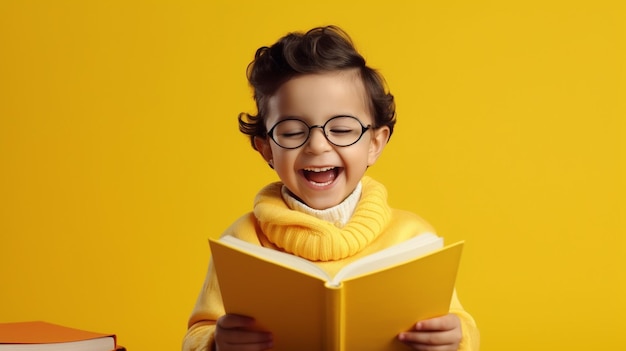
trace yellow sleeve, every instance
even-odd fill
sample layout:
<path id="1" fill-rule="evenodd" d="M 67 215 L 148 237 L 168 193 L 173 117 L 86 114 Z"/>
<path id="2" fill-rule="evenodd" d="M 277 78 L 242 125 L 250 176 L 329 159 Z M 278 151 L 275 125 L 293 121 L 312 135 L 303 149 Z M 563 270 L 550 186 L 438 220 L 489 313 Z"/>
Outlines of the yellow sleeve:
<path id="1" fill-rule="evenodd" d="M 461 319 L 462 333 L 462 341 L 457 351 L 478 351 L 480 344 L 480 336 L 478 328 L 473 318 L 469 313 L 465 311 L 459 300 L 455 291 L 454 291 L 449 312 L 456 314 Z"/>
<path id="2" fill-rule="evenodd" d="M 215 270 L 211 259 L 207 272 L 203 286 L 198 297 L 194 308 L 188 321 L 188 329 L 183 340 L 183 344 L 182 351 L 207 351 L 211 350 L 214 342 L 214 336 L 217 319 L 225 314 L 222 298 Z M 249 213 L 241 217 L 230 226 L 222 235 L 234 235 L 246 241 L 255 243 L 260 245 L 257 233 L 256 222 L 252 213 Z"/>
<path id="3" fill-rule="evenodd" d="M 225 313 L 218 283 L 212 261 L 210 261 L 208 271 L 202 289 L 198 297 L 194 308 L 188 322 L 188 329 L 183 341 L 182 351 L 208 351 L 212 349 L 215 327 L 218 318 Z"/>

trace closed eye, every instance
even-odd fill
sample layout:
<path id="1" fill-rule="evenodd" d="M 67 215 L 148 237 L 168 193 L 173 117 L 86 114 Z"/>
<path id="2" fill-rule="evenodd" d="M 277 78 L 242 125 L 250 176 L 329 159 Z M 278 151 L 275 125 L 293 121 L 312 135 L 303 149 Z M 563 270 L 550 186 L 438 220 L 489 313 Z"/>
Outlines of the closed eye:
<path id="1" fill-rule="evenodd" d="M 305 132 L 301 131 L 300 132 L 296 132 L 284 133 L 280 134 L 281 137 L 286 138 L 297 138 L 305 136 Z"/>
<path id="2" fill-rule="evenodd" d="M 344 128 L 335 128 L 333 129 L 332 129 L 328 132 L 335 134 L 341 134 L 354 133 L 355 131 L 354 129 Z"/>

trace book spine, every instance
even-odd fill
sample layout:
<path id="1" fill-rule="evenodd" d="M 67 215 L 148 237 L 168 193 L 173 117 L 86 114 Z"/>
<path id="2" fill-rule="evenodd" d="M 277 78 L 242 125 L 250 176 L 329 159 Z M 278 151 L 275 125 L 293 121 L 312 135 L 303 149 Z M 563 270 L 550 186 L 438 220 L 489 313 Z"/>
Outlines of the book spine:
<path id="1" fill-rule="evenodd" d="M 343 349 L 342 345 L 343 341 L 341 337 L 343 335 L 342 320 L 343 315 L 342 308 L 342 289 L 340 285 L 339 287 L 326 285 L 326 294 L 325 301 L 326 313 L 325 317 L 326 321 L 325 325 L 324 340 L 325 350 L 334 351 L 342 351 Z"/>

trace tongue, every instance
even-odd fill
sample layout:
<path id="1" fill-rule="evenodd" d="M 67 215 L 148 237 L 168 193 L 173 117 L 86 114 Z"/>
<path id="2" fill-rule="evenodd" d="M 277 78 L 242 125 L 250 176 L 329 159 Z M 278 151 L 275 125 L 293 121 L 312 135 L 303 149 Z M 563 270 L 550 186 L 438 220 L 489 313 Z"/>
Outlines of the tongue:
<path id="1" fill-rule="evenodd" d="M 318 172 L 305 171 L 304 174 L 307 180 L 317 183 L 325 183 L 334 180 L 335 176 L 335 170 L 328 170 L 330 171 Z"/>

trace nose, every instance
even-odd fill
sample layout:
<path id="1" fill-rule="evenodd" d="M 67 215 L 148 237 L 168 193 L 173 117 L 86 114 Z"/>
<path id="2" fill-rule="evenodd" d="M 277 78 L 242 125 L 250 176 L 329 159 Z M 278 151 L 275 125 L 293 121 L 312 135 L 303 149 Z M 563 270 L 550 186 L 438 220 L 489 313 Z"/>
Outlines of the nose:
<path id="1" fill-rule="evenodd" d="M 309 138 L 305 146 L 308 152 L 313 153 L 321 153 L 332 149 L 332 146 L 329 141 L 328 141 L 324 132 L 323 126 L 310 126 L 310 133 Z M 318 130 L 319 128 L 319 132 L 315 132 Z"/>

